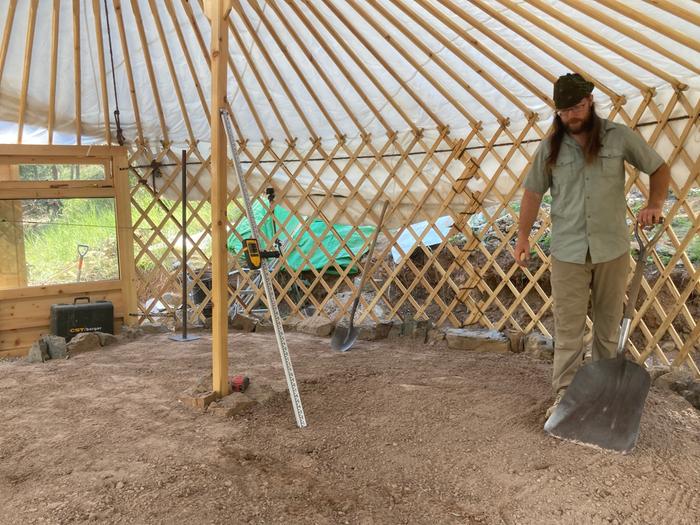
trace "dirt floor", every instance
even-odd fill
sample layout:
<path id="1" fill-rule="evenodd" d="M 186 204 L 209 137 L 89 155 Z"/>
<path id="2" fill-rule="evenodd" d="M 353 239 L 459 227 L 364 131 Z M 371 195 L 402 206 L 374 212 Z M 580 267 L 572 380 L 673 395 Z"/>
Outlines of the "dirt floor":
<path id="1" fill-rule="evenodd" d="M 521 355 L 486 355 L 409 343 L 405 340 L 359 343 L 347 355 L 331 352 L 328 340 L 293 333 L 287 335 L 309 428 L 296 429 L 273 334 L 230 335 L 231 372 L 248 374 L 254 382 L 271 384 L 282 393 L 245 415 L 227 419 L 195 411 L 177 402 L 178 394 L 210 371 L 210 337 L 186 344 L 168 341 L 166 335 L 155 335 L 62 360 L 36 364 L 8 360 L 0 362 L 0 524 L 59 523 L 328 523 L 405 524 L 534 523 L 696 524 L 700 522 L 700 413 L 678 395 L 653 389 L 648 399 L 637 450 L 626 456 L 598 451 L 549 438 L 542 432 L 543 414 L 549 402 L 549 364 Z"/>

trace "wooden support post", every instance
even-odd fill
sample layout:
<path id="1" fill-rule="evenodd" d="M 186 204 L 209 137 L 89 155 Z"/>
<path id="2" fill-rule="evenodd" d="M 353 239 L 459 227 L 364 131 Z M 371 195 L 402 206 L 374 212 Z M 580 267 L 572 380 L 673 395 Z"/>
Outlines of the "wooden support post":
<path id="1" fill-rule="evenodd" d="M 128 314 L 138 312 L 137 285 L 135 270 L 134 247 L 134 233 L 132 228 L 131 209 L 131 197 L 129 185 L 129 172 L 124 169 L 128 166 L 128 158 L 126 149 L 119 148 L 123 151 L 114 156 L 111 166 L 115 192 L 118 252 L 119 256 L 119 272 L 122 285 L 124 308 L 124 324 L 131 326 L 137 323 L 137 318 Z"/>
<path id="2" fill-rule="evenodd" d="M 212 318 L 212 388 L 220 397 L 229 394 L 227 340 L 228 331 L 227 268 L 226 236 L 227 222 L 227 146 L 226 137 L 219 111 L 226 107 L 227 65 L 228 61 L 228 28 L 227 19 L 230 8 L 226 0 L 212 0 L 207 3 L 207 13 L 211 20 L 211 77 L 212 81 L 211 122 L 211 170 L 212 176 L 211 199 L 212 229 L 212 301 L 213 305 Z"/>

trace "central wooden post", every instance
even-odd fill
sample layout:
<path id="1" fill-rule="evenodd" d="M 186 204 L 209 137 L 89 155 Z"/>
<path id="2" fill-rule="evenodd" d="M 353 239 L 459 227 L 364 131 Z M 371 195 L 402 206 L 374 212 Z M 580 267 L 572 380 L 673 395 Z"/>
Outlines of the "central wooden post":
<path id="1" fill-rule="evenodd" d="M 211 113 L 211 172 L 212 176 L 211 197 L 212 232 L 212 301 L 213 305 L 212 320 L 212 389 L 220 396 L 229 395 L 227 341 L 228 329 L 227 258 L 226 245 L 227 223 L 227 142 L 219 111 L 226 107 L 228 46 L 228 15 L 230 11 L 230 0 L 210 0 L 205 3 L 206 10 L 211 22 L 211 80 L 212 90 Z"/>

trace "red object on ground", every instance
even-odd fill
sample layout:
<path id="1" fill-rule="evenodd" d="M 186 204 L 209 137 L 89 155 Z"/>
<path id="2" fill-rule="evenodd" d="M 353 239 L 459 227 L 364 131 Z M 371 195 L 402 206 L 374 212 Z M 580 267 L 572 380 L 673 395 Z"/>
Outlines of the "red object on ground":
<path id="1" fill-rule="evenodd" d="M 250 380 L 247 376 L 239 375 L 229 377 L 229 381 L 232 392 L 244 392 L 247 388 L 249 386 Z"/>

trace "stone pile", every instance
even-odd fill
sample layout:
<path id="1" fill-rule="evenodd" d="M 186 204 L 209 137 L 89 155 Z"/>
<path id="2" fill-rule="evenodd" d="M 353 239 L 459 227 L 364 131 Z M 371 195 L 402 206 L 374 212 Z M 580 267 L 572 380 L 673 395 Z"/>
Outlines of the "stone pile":
<path id="1" fill-rule="evenodd" d="M 68 342 L 62 337 L 54 335 L 46 335 L 41 337 L 33 344 L 28 353 L 26 360 L 31 363 L 44 362 L 50 359 L 66 359 L 77 354 L 98 349 L 102 347 L 117 343 L 120 340 L 115 336 L 111 334 L 99 332 L 85 332 L 75 336 Z"/>

